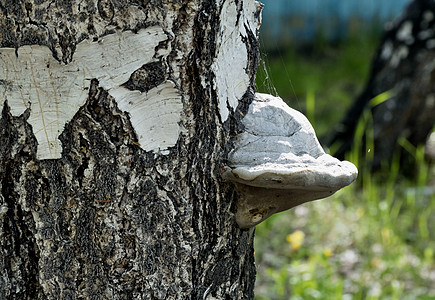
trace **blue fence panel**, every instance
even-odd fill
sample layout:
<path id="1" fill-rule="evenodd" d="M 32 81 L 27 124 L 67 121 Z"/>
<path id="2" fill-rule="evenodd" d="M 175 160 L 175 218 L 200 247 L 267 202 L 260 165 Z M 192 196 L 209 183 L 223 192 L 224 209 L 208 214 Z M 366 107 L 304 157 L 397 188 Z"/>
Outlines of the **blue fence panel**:
<path id="1" fill-rule="evenodd" d="M 409 0 L 261 0 L 265 5 L 263 12 L 263 22 L 260 35 L 263 41 L 267 43 L 284 43 L 287 41 L 312 41 L 320 32 L 326 39 L 334 39 L 346 37 L 349 31 L 349 26 L 351 22 L 357 20 L 361 27 L 369 28 L 374 26 L 380 29 L 382 24 L 400 15 L 404 8 L 409 2 Z"/>

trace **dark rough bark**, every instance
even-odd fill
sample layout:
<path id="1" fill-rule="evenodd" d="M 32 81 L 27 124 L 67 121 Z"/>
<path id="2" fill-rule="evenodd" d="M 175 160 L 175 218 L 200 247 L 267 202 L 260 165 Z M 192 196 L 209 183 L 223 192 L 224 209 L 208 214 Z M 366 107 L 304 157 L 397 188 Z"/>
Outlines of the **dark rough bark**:
<path id="1" fill-rule="evenodd" d="M 351 148 L 356 127 L 365 110 L 371 110 L 373 118 L 374 150 L 374 159 L 372 163 L 375 168 L 380 166 L 381 162 L 390 160 L 394 151 L 397 147 L 397 141 L 400 136 L 409 140 L 414 145 L 424 144 L 435 123 L 435 38 L 435 2 L 427 0 L 414 0 L 407 8 L 402 17 L 389 27 L 384 34 L 372 64 L 371 74 L 366 87 L 347 113 L 339 128 L 333 135 L 329 142 L 329 146 L 337 142 L 341 146 L 335 156 L 342 158 Z M 391 91 L 391 99 L 373 107 L 369 104 L 371 99 L 386 91 Z M 410 154 L 405 152 L 405 156 Z"/>
<path id="2" fill-rule="evenodd" d="M 74 55 L 75 45 L 85 38 L 97 38 L 114 31 L 133 30 L 159 24 L 171 35 L 167 43 L 158 46 L 171 51 L 166 60 L 160 60 L 153 69 L 152 79 L 143 78 L 136 72 L 125 86 L 145 91 L 159 84 L 164 79 L 173 78 L 184 93 L 183 101 L 185 117 L 181 122 L 186 131 L 166 156 L 144 151 L 139 147 L 128 114 L 119 110 L 113 98 L 93 80 L 91 84 L 87 101 L 67 124 L 60 137 L 63 149 L 61 159 L 36 160 L 37 142 L 28 121 L 29 111 L 18 117 L 12 115 L 6 100 L 0 120 L 0 299 L 213 299 L 252 299 L 255 274 L 252 230 L 239 230 L 234 219 L 234 191 L 232 186 L 221 181 L 220 172 L 231 143 L 230 138 L 238 131 L 240 114 L 234 112 L 223 125 L 220 119 L 210 66 L 216 54 L 215 42 L 219 29 L 219 6 L 212 1 L 17 1 L 1 0 L 0 5 L 0 46 L 16 48 L 28 44 L 47 45 L 61 62 L 68 63 Z M 253 87 L 258 51 L 256 38 L 252 35 L 246 42 L 250 59 L 248 69 Z M 251 99 L 252 91 L 248 90 L 237 109 L 244 113 Z M 172 28 L 165 28 L 165 18 L 169 12 L 174 13 Z M 106 21 L 107 29 L 96 29 L 94 20 Z M 180 78 L 175 78 L 173 65 L 180 66 Z M 192 44 L 185 43 L 188 32 L 192 32 Z M 135 11 L 143 12 L 144 19 L 136 18 Z M 205 77 L 208 85 L 204 87 L 200 80 Z M 145 65 L 139 72 L 149 73 Z"/>

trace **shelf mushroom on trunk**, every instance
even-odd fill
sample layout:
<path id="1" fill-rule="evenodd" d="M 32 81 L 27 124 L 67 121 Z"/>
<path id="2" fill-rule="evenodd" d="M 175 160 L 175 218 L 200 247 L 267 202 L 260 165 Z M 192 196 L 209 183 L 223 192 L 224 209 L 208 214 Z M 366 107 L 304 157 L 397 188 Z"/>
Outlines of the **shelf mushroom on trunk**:
<path id="1" fill-rule="evenodd" d="M 317 139 L 313 128 L 305 116 L 299 112 L 287 106 L 281 98 L 265 94 L 256 93 L 254 99 L 242 121 L 244 129 L 236 138 L 233 149 L 229 154 L 228 164 L 222 175 L 224 179 L 235 184 L 238 197 L 236 220 L 240 228 L 250 228 L 261 222 L 273 214 L 286 210 L 306 202 L 330 196 L 338 190 L 350 184 L 356 179 L 358 172 L 356 168 L 351 162 L 341 161 L 325 153 Z"/>

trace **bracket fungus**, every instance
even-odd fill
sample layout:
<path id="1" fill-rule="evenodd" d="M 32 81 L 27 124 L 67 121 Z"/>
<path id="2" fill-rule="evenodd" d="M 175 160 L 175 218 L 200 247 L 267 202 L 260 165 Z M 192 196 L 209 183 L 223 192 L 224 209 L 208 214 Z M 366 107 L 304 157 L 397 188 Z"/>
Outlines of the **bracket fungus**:
<path id="1" fill-rule="evenodd" d="M 352 163 L 345 161 L 341 161 L 325 153 L 317 139 L 313 128 L 305 116 L 299 112 L 287 106 L 281 98 L 265 94 L 257 93 L 246 114 L 242 121 L 245 130 L 237 136 L 233 150 L 229 153 L 228 164 L 222 175 L 224 179 L 235 184 L 238 197 L 236 220 L 240 228 L 250 228 L 261 222 L 273 214 L 286 210 L 306 202 L 330 196 L 338 190 L 350 184 L 356 179 L 358 171 Z"/>

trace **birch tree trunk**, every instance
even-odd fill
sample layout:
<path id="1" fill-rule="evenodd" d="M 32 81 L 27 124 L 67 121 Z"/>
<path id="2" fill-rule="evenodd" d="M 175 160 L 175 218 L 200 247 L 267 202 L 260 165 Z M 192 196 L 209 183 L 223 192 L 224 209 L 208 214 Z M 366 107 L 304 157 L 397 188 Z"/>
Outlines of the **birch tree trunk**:
<path id="1" fill-rule="evenodd" d="M 416 162 L 412 154 L 399 147 L 398 141 L 404 138 L 414 146 L 424 145 L 435 125 L 435 38 L 435 2 L 430 0 L 412 0 L 401 16 L 385 30 L 372 63 L 371 72 L 369 79 L 363 91 L 350 108 L 336 131 L 332 133 L 328 144 L 339 146 L 335 156 L 342 158 L 351 150 L 358 124 L 364 117 L 364 111 L 370 111 L 372 120 L 373 144 L 369 158 L 371 166 L 375 169 L 379 169 L 383 164 L 392 160 L 393 154 L 400 151 L 402 159 L 401 167 L 405 173 L 413 174 L 417 170 L 415 166 Z M 385 92 L 389 95 L 384 102 L 377 103 L 375 97 Z M 363 156 L 367 151 L 365 144 L 362 150 Z M 368 132 L 372 130 L 366 126 L 365 130 Z"/>
<path id="2" fill-rule="evenodd" d="M 252 299 L 255 276 L 252 230 L 240 230 L 234 220 L 234 187 L 221 181 L 220 171 L 231 145 L 231 138 L 240 130 L 240 121 L 252 98 L 258 50 L 256 37 L 261 6 L 253 0 L 183 1 L 155 0 L 18 1 L 0 0 L 0 86 L 1 104 L 0 135 L 0 299 Z"/>

